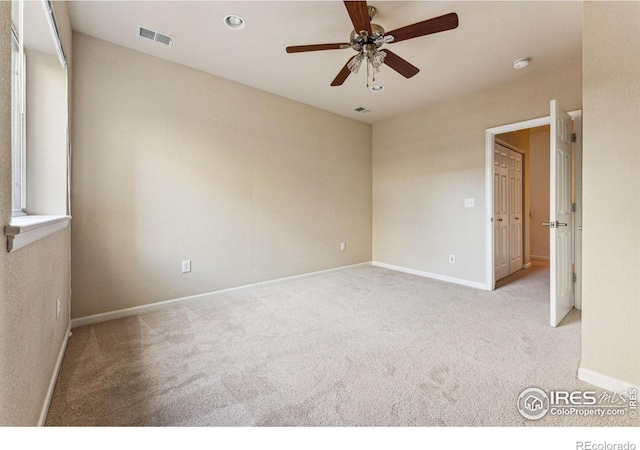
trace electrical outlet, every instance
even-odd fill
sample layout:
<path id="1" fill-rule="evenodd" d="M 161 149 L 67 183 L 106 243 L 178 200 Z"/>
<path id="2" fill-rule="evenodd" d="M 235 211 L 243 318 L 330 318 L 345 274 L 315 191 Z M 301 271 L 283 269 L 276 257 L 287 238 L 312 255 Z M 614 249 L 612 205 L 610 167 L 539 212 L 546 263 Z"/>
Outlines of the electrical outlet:
<path id="1" fill-rule="evenodd" d="M 465 208 L 473 208 L 475 205 L 475 199 L 473 198 L 465 198 Z"/>
<path id="2" fill-rule="evenodd" d="M 61 299 L 59 295 L 56 301 L 56 318 L 58 318 L 60 317 L 61 305 Z"/>
<path id="3" fill-rule="evenodd" d="M 455 255 L 451 254 L 449 256 L 449 263 L 451 264 L 455 264 Z"/>
<path id="4" fill-rule="evenodd" d="M 186 260 L 182 261 L 182 273 L 186 273 L 191 272 L 191 260 Z"/>
<path id="5" fill-rule="evenodd" d="M 343 241 L 340 245 L 340 247 L 341 251 L 345 251 L 346 249 L 346 243 L 344 242 Z"/>

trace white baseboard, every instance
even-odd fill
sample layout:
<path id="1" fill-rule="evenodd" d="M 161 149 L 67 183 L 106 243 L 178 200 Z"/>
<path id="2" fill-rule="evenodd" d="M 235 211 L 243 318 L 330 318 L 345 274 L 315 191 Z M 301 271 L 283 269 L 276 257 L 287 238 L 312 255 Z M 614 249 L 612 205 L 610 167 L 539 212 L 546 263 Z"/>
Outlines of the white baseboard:
<path id="1" fill-rule="evenodd" d="M 373 261 L 372 266 L 380 267 L 392 270 L 411 274 L 419 276 L 457 284 L 484 290 L 488 290 L 485 283 L 477 282 L 443 275 L 431 273 L 384 263 L 375 261 Z"/>
<path id="2" fill-rule="evenodd" d="M 181 303 L 212 298 L 233 292 L 239 292 L 261 286 L 270 285 L 315 277 L 334 272 L 357 267 L 371 266 L 371 261 L 351 265 L 303 274 L 236 287 L 190 296 L 174 299 L 113 311 L 72 319 L 71 324 L 71 328 L 76 328 L 82 326 L 93 324 L 135 315 L 157 311 Z"/>
<path id="3" fill-rule="evenodd" d="M 627 392 L 633 388 L 638 389 L 638 386 L 634 386 L 633 384 L 599 373 L 583 367 L 578 368 L 578 379 L 594 385 L 612 392 L 618 393 Z"/>
<path id="4" fill-rule="evenodd" d="M 47 392 L 45 399 L 43 403 L 40 415 L 38 422 L 38 426 L 42 427 L 45 423 L 57 380 L 67 346 L 71 331 L 71 323 L 70 323 L 65 333 L 54 368 Z"/>
<path id="5" fill-rule="evenodd" d="M 528 263 L 527 263 L 523 265 L 523 269 L 529 269 L 532 265 L 532 263 L 530 262 Z"/>
<path id="6" fill-rule="evenodd" d="M 549 261 L 550 261 L 550 257 L 546 256 L 532 255 L 530 255 L 530 259 L 534 260 Z"/>

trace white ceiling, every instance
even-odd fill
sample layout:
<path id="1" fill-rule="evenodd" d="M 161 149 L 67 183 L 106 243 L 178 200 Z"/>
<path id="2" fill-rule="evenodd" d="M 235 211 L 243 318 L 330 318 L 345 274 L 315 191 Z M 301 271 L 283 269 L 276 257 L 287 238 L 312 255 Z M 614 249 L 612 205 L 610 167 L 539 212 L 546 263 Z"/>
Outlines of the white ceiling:
<path id="1" fill-rule="evenodd" d="M 366 89 L 366 71 L 351 75 L 341 87 L 331 87 L 330 83 L 354 52 L 350 49 L 291 54 L 285 52 L 286 46 L 324 43 L 347 42 L 353 26 L 342 1 L 156 1 L 75 1 L 69 3 L 73 29 L 116 44 L 178 63 L 339 114 L 369 123 L 513 80 L 581 56 L 582 2 L 536 1 L 491 2 L 383 1 L 372 0 L 368 4 L 379 10 L 373 21 L 389 31 L 403 26 L 451 12 L 458 13 L 460 25 L 457 29 L 386 45 L 391 50 L 420 69 L 420 73 L 407 80 L 384 64 L 376 79 L 376 84 L 384 84 L 385 91 L 373 93 Z M 136 24 L 175 36 L 174 46 L 168 47 L 136 36 Z M 246 20 L 246 29 L 239 31 L 230 30 L 222 24 L 225 14 L 238 14 Z M 517 71 L 513 69 L 513 61 L 522 57 L 531 57 L 529 68 Z M 368 114 L 356 113 L 354 109 L 361 106 L 371 110 Z"/>

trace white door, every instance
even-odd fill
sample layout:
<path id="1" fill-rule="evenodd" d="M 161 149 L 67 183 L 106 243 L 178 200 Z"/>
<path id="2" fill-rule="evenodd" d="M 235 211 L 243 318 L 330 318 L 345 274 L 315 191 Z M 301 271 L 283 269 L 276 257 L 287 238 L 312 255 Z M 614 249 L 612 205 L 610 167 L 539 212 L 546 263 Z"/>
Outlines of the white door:
<path id="1" fill-rule="evenodd" d="M 509 275 L 509 253 L 508 228 L 509 220 L 508 197 L 509 159 L 510 149 L 494 143 L 494 235 L 494 261 L 495 279 L 496 281 Z"/>
<path id="2" fill-rule="evenodd" d="M 571 209 L 572 201 L 572 145 L 571 141 L 572 129 L 571 117 L 552 99 L 550 107 L 550 213 L 550 264 L 550 324 L 555 327 L 574 306 L 572 264 L 572 213 Z"/>
<path id="3" fill-rule="evenodd" d="M 523 206 L 523 156 L 519 153 L 511 150 L 509 162 L 509 275 L 523 268 L 523 218 L 522 214 Z"/>

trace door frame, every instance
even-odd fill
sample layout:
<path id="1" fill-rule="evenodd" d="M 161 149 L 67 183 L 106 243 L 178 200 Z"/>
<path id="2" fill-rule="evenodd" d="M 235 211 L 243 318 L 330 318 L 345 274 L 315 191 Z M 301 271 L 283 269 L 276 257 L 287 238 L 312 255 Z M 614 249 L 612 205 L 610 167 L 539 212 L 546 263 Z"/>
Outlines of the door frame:
<path id="1" fill-rule="evenodd" d="M 494 248 L 493 211 L 494 190 L 493 186 L 494 144 L 496 135 L 550 124 L 550 115 L 519 122 L 503 125 L 486 129 L 485 134 L 485 248 L 485 285 L 488 290 L 495 291 Z M 575 198 L 577 209 L 575 224 L 574 237 L 575 246 L 573 254 L 581 255 L 581 239 L 576 239 L 578 226 L 582 226 L 581 214 L 582 208 L 582 202 L 581 181 L 581 174 L 575 179 Z M 577 138 L 575 144 L 575 158 L 582 160 L 582 129 L 581 124 L 582 110 L 576 110 L 568 113 L 574 121 Z M 576 286 L 575 308 L 581 309 L 581 290 Z M 578 257 L 575 268 L 578 279 L 577 285 L 580 284 L 582 263 Z"/>

